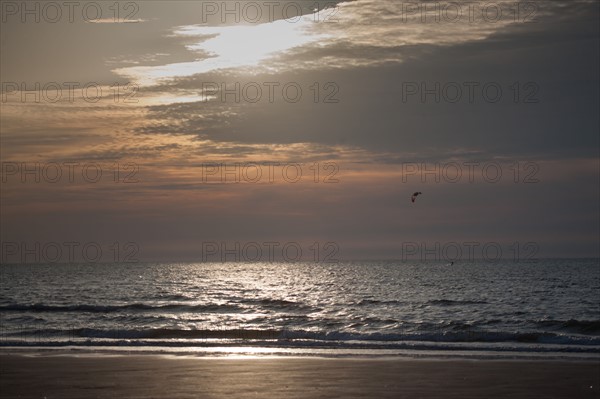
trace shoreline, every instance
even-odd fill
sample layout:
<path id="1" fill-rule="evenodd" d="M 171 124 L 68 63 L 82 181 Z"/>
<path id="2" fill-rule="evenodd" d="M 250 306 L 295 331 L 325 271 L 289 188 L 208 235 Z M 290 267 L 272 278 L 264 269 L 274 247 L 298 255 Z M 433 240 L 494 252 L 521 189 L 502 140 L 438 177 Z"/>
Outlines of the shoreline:
<path id="1" fill-rule="evenodd" d="M 246 358 L 291 358 L 354 359 L 438 360 L 456 361 L 547 361 L 600 363 L 600 353 L 594 352 L 565 352 L 558 350 L 554 352 L 544 351 L 516 351 L 512 350 L 498 351 L 491 351 L 483 348 L 479 350 L 472 349 L 442 350 L 404 349 L 377 349 L 293 347 L 247 346 L 199 346 L 195 347 L 163 346 L 120 346 L 0 346 L 0 356 L 173 356 L 179 358 L 229 358 L 233 357 Z"/>
<path id="2" fill-rule="evenodd" d="M 414 397 L 429 398 L 448 397 L 452 398 L 499 397 L 521 398 L 540 397 L 567 398 L 600 398 L 600 362 L 596 361 L 439 359 L 286 357 L 204 357 L 146 354 L 104 354 L 100 353 L 74 354 L 66 351 L 52 354 L 34 353 L 10 354 L 3 350 L 0 354 L 0 398 L 78 398 L 85 397 L 108 398 L 116 397 L 129 398 L 217 398 L 224 397 L 247 398 L 335 398 L 381 398 Z"/>

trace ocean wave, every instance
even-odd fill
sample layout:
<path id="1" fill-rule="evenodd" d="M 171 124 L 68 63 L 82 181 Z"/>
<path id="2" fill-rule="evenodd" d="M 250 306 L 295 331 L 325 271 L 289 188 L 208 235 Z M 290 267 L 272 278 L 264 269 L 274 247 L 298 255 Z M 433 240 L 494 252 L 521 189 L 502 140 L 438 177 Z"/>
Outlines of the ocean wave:
<path id="1" fill-rule="evenodd" d="M 314 307 L 304 303 L 281 299 L 257 298 L 245 298 L 241 301 L 244 305 L 259 306 L 268 310 L 288 310 L 306 312 L 318 311 L 322 309 L 320 308 Z"/>
<path id="2" fill-rule="evenodd" d="M 364 299 L 356 303 L 352 303 L 355 305 L 361 306 L 376 305 L 398 305 L 403 303 L 403 302 L 396 300 L 380 300 Z"/>
<path id="3" fill-rule="evenodd" d="M 489 302 L 483 301 L 477 301 L 461 300 L 457 300 L 437 299 L 435 300 L 431 300 L 426 302 L 426 304 L 441 306 L 452 306 L 471 305 L 486 304 Z"/>
<path id="4" fill-rule="evenodd" d="M 0 342 L 12 338 L 21 338 L 25 340 L 51 338 L 86 339 L 133 340 L 178 339 L 194 344 L 189 340 L 239 340 L 243 341 L 260 340 L 272 340 L 283 346 L 289 345 L 299 341 L 311 341 L 327 343 L 372 342 L 384 342 L 388 343 L 407 342 L 464 343 L 483 343 L 492 344 L 499 343 L 544 344 L 594 346 L 600 346 L 600 337 L 571 336 L 563 334 L 547 332 L 470 331 L 425 332 L 421 333 L 362 333 L 342 331 L 315 331 L 283 329 L 189 329 L 154 328 L 138 329 L 112 329 L 74 328 L 69 330 L 53 329 L 28 330 L 3 333 Z"/>
<path id="5" fill-rule="evenodd" d="M 218 304 L 200 305 L 182 304 L 178 303 L 166 304 L 156 304 L 135 303 L 124 305 L 90 305 L 86 304 L 70 305 L 23 304 L 13 304 L 0 306 L 0 312 L 77 312 L 104 313 L 128 311 L 162 311 L 185 312 L 241 312 L 243 309 L 236 305 L 226 304 L 222 305 Z"/>
<path id="6" fill-rule="evenodd" d="M 546 320 L 539 320 L 534 323 L 539 326 L 545 328 L 549 328 L 583 334 L 596 334 L 600 333 L 600 320 L 578 320 L 574 319 L 564 320 L 555 320 L 550 319 Z"/>

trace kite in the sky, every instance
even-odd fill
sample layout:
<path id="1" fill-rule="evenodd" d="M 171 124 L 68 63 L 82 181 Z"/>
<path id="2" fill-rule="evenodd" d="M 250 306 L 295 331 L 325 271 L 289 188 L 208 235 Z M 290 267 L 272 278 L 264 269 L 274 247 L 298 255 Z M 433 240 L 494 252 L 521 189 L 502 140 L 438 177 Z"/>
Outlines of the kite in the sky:
<path id="1" fill-rule="evenodd" d="M 411 197 L 411 201 L 414 203 L 417 197 L 417 196 L 422 194 L 422 192 L 415 192 Z"/>

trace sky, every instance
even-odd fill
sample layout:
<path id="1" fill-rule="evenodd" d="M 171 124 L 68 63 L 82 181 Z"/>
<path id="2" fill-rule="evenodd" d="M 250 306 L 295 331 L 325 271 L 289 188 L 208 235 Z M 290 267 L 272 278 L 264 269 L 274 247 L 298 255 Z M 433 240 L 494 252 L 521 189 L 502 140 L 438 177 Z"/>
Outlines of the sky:
<path id="1" fill-rule="evenodd" d="M 299 1 L 202 1 L 74 2 L 72 8 L 57 3 L 2 1 L 0 29 L 0 121 L 2 262 L 65 259 L 71 256 L 97 259 L 87 251 L 102 253 L 101 260 L 200 261 L 266 259 L 269 249 L 289 260 L 300 247 L 303 259 L 437 259 L 571 257 L 600 257 L 599 78 L 599 5 L 598 1 L 474 2 L 404 2 L 391 0 Z M 412 202 L 413 192 L 423 193 Z"/>

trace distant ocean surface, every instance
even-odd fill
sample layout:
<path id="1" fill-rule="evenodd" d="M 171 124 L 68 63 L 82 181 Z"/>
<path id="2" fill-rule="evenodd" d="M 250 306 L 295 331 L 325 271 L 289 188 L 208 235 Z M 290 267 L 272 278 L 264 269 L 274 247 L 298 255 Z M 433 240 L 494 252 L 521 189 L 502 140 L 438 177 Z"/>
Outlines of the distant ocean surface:
<path id="1" fill-rule="evenodd" d="M 16 348 L 46 347 L 80 349 L 209 353 L 346 354 L 410 354 L 469 355 L 588 357 L 600 359 L 600 268 L 598 259 L 584 260 L 543 260 L 524 262 L 459 262 L 451 266 L 437 262 L 343 262 L 335 264 L 296 263 L 220 263 L 52 264 L 0 266 L 0 347 Z"/>

